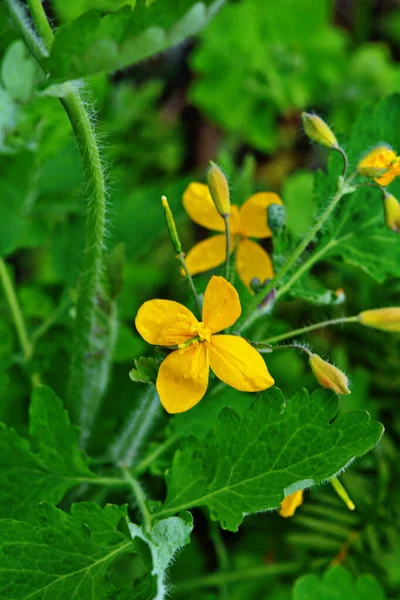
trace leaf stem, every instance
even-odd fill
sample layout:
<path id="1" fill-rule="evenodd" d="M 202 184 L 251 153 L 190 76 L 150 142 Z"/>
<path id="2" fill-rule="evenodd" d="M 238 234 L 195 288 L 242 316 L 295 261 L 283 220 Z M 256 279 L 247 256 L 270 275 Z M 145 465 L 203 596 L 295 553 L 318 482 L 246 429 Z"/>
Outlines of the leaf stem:
<path id="1" fill-rule="evenodd" d="M 144 521 L 145 529 L 148 533 L 150 531 L 152 523 L 152 516 L 146 505 L 146 496 L 142 487 L 138 480 L 133 477 L 130 472 L 128 468 L 122 468 L 123 477 L 128 484 L 132 491 L 134 495 L 136 502 L 141 513 Z"/>
<path id="2" fill-rule="evenodd" d="M 230 282 L 230 274 L 231 252 L 231 247 L 230 224 L 230 215 L 228 214 L 223 215 L 225 230 L 226 248 L 225 269 L 225 279 Z"/>
<path id="3" fill-rule="evenodd" d="M 262 565 L 228 573 L 222 572 L 218 572 L 178 583 L 176 587 L 178 594 L 183 594 L 198 589 L 210 587 L 220 587 L 229 583 L 233 584 L 266 577 L 275 577 L 281 575 L 288 575 L 297 573 L 302 570 L 303 565 L 295 562 L 289 562 L 285 563 L 280 563 L 269 565 Z"/>
<path id="4" fill-rule="evenodd" d="M 182 268 L 184 271 L 188 282 L 189 288 L 192 294 L 195 304 L 197 311 L 201 317 L 202 311 L 201 306 L 195 285 L 192 277 L 187 266 L 184 253 L 183 252 L 176 255 L 176 257 L 180 263 Z"/>
<path id="5" fill-rule="evenodd" d="M 320 328 L 331 326 L 338 324 L 345 323 L 358 322 L 358 316 L 352 316 L 348 317 L 342 317 L 334 319 L 324 321 L 320 322 L 284 333 L 279 335 L 268 338 L 259 342 L 263 344 L 270 344 L 274 343 L 290 338 L 307 333 Z"/>
<path id="6" fill-rule="evenodd" d="M 27 0 L 28 6 L 37 30 L 45 45 L 47 50 L 49 51 L 53 43 L 54 37 L 51 27 L 49 23 L 45 12 L 41 0 Z"/>
<path id="7" fill-rule="evenodd" d="M 142 473 L 146 471 L 149 465 L 157 458 L 163 454 L 172 446 L 179 440 L 179 436 L 176 435 L 169 438 L 146 456 L 135 466 L 133 467 L 132 471 L 137 475 Z"/>
<path id="8" fill-rule="evenodd" d="M 18 299 L 14 287 L 12 280 L 9 274 L 4 260 L 0 257 L 0 277 L 9 309 L 13 319 L 18 338 L 25 360 L 28 361 L 31 359 L 33 351 L 33 347 L 28 335 L 26 327 Z"/>
<path id="9" fill-rule="evenodd" d="M 35 331 L 34 330 L 31 337 L 32 343 L 34 346 L 42 336 L 46 334 L 49 329 L 56 323 L 59 318 L 67 309 L 71 304 L 71 300 L 67 296 L 60 304 L 47 318 L 41 325 L 39 325 Z"/>
<path id="10" fill-rule="evenodd" d="M 252 301 L 249 306 L 246 317 L 241 327 L 241 331 L 248 327 L 254 321 L 254 317 L 253 313 L 258 313 L 258 306 L 271 291 L 276 287 L 279 282 L 294 265 L 298 259 L 322 227 L 337 205 L 344 195 L 352 192 L 353 188 L 351 182 L 355 175 L 355 173 L 346 180 L 339 178 L 338 190 L 326 208 L 317 220 L 311 229 L 294 251 L 272 280 L 271 280 L 254 296 Z"/>

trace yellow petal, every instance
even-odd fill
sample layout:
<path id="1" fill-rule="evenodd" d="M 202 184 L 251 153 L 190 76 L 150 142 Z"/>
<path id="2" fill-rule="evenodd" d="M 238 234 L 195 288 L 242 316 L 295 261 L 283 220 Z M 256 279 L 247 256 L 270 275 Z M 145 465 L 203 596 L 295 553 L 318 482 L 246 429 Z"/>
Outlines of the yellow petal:
<path id="1" fill-rule="evenodd" d="M 183 195 L 183 204 L 188 214 L 193 221 L 206 228 L 216 231 L 225 232 L 225 227 L 224 220 L 218 212 L 213 201 L 207 185 L 196 182 L 192 182 L 187 187 Z M 239 212 L 237 206 L 231 206 L 230 227 L 232 233 L 238 232 L 239 224 Z"/>
<path id="2" fill-rule="evenodd" d="M 244 284 L 250 289 L 250 284 L 253 278 L 257 278 L 261 283 L 268 279 L 272 279 L 274 276 L 272 261 L 266 251 L 257 243 L 251 240 L 245 239 L 240 240 L 236 256 L 236 268 L 239 275 Z"/>
<path id="3" fill-rule="evenodd" d="M 171 346 L 180 344 L 195 336 L 194 329 L 198 322 L 192 312 L 182 304 L 168 300 L 153 299 L 144 303 L 139 310 L 135 320 L 136 327 L 141 336 L 150 344 L 165 346 Z"/>
<path id="4" fill-rule="evenodd" d="M 272 204 L 277 204 L 282 205 L 282 200 L 276 193 L 262 192 L 250 197 L 242 206 L 240 210 L 240 222 L 242 234 L 248 237 L 262 238 L 271 237 L 272 233 L 267 224 L 268 222 L 268 216 L 267 209 Z"/>
<path id="5" fill-rule="evenodd" d="M 279 513 L 282 517 L 290 517 L 294 515 L 296 510 L 303 502 L 303 490 L 299 490 L 291 494 L 284 498 L 284 499 L 281 503 L 281 507 Z"/>
<path id="6" fill-rule="evenodd" d="M 400 173 L 399 168 L 398 166 L 392 166 L 389 170 L 380 177 L 374 179 L 378 183 L 382 186 L 386 186 L 390 184 Z"/>
<path id="7" fill-rule="evenodd" d="M 172 414 L 184 412 L 188 410 L 198 403 L 206 392 L 208 384 L 209 370 L 208 348 L 205 343 L 195 343 L 183 350 L 177 350 L 171 353 L 162 363 L 159 370 L 156 385 L 157 390 L 162 404 L 167 411 Z"/>
<path id="8" fill-rule="evenodd" d="M 226 240 L 225 235 L 215 235 L 198 243 L 186 254 L 185 258 L 186 264 L 191 275 L 207 271 L 215 268 L 222 264 L 225 260 L 226 254 Z M 184 275 L 184 271 L 182 269 L 180 274 Z"/>
<path id="9" fill-rule="evenodd" d="M 247 341 L 240 337 L 231 335 L 212 335 L 210 345 L 210 366 L 216 376 L 228 385 L 242 391 L 253 392 L 267 389 L 273 385 L 274 381 L 270 374 L 262 357 Z"/>
<path id="10" fill-rule="evenodd" d="M 204 324 L 212 333 L 220 331 L 234 324 L 241 314 L 241 307 L 239 297 L 235 288 L 225 279 L 219 276 L 213 276 L 209 282 L 205 291 L 202 312 L 202 320 Z"/>

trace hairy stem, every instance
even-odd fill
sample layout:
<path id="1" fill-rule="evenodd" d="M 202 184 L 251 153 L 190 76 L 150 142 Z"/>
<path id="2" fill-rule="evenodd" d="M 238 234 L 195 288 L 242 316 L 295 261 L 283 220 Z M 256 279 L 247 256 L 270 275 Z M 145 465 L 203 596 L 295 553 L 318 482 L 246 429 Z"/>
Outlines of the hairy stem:
<path id="1" fill-rule="evenodd" d="M 20 346 L 26 361 L 28 361 L 32 358 L 33 347 L 28 335 L 22 313 L 14 287 L 12 280 L 9 274 L 4 260 L 0 257 L 0 278 L 11 315 L 13 319 Z"/>
<path id="2" fill-rule="evenodd" d="M 298 336 L 312 331 L 318 329 L 339 324 L 345 323 L 358 322 L 358 316 L 352 316 L 350 317 L 342 317 L 317 323 L 294 330 L 289 331 L 279 335 L 268 338 L 259 342 L 263 344 L 270 344 L 278 342 L 282 340 Z"/>
<path id="3" fill-rule="evenodd" d="M 124 468 L 122 470 L 123 476 L 132 491 L 138 507 L 142 515 L 146 531 L 149 532 L 151 528 L 152 522 L 152 518 L 151 514 L 148 509 L 146 503 L 146 496 L 142 487 L 138 481 L 131 475 L 128 469 Z"/>
<path id="4" fill-rule="evenodd" d="M 293 266 L 322 227 L 344 195 L 352 192 L 353 190 L 351 183 L 353 176 L 350 176 L 345 182 L 340 178 L 338 189 L 336 193 L 324 211 L 316 221 L 314 225 L 294 251 L 272 280 L 261 289 L 254 297 L 249 306 L 246 317 L 241 327 L 241 331 L 248 327 L 254 320 L 254 313 L 257 314 L 259 305 L 264 299 L 277 285 L 280 281 Z"/>
<path id="5" fill-rule="evenodd" d="M 118 435 L 111 449 L 111 454 L 113 461 L 129 469 L 136 461 L 144 442 L 147 438 L 153 427 L 156 419 L 160 412 L 161 404 L 155 387 L 149 385 L 144 397 L 139 406 L 129 414 L 120 433 Z"/>
<path id="6" fill-rule="evenodd" d="M 108 370 L 101 361 L 92 360 L 98 353 L 98 339 L 95 339 L 94 330 L 96 323 L 96 303 L 101 281 L 106 220 L 106 189 L 104 172 L 94 129 L 84 102 L 79 93 L 71 86 L 61 101 L 70 120 L 80 152 L 86 177 L 86 187 L 88 199 L 86 233 L 81 272 L 74 335 L 67 403 L 75 422 L 79 423 L 82 429 L 83 439 L 87 439 L 96 415 L 105 386 L 102 374 Z M 30 50 L 42 68 L 53 40 L 53 35 L 41 2 L 37 0 L 30 0 L 29 5 L 34 23 L 43 37 L 44 44 L 33 32 L 28 22 L 22 5 L 16 0 L 5 0 L 6 5 L 14 21 Z M 102 378 L 102 386 L 98 385 Z"/>
<path id="7" fill-rule="evenodd" d="M 171 447 L 180 439 L 178 435 L 170 437 L 163 443 L 158 446 L 151 452 L 144 457 L 138 464 L 133 467 L 133 472 L 136 474 L 140 474 L 146 471 L 153 461 L 157 458 L 163 454 Z"/>
<path id="8" fill-rule="evenodd" d="M 50 50 L 54 39 L 53 33 L 49 23 L 46 16 L 41 0 L 27 0 L 28 6 L 37 30 L 40 37 L 43 41 L 47 50 Z"/>

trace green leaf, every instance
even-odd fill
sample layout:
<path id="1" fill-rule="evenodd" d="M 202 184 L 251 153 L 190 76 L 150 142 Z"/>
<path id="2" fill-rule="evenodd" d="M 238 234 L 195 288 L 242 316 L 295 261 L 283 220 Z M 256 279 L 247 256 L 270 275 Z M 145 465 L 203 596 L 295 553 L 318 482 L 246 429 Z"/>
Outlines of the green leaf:
<path id="1" fill-rule="evenodd" d="M 400 275 L 400 240 L 396 233 L 388 229 L 385 223 L 381 191 L 371 188 L 361 188 L 354 193 L 346 196 L 341 201 L 333 217 L 328 221 L 320 244 L 327 247 L 326 257 L 338 258 L 363 270 L 379 282 L 383 282 L 387 277 Z M 381 142 L 386 142 L 399 151 L 396 128 L 400 118 L 400 95 L 393 95 L 372 106 L 367 106 L 360 114 L 346 143 L 346 149 L 349 159 L 351 173 L 362 156 L 371 148 Z M 316 198 L 320 208 L 327 204 L 337 187 L 337 181 L 342 169 L 341 157 L 335 154 L 331 159 L 326 173 L 317 173 L 315 183 Z M 393 194 L 398 197 L 400 190 L 400 184 L 396 181 L 389 187 Z"/>
<path id="2" fill-rule="evenodd" d="M 155 383 L 157 376 L 158 370 L 158 366 L 156 362 L 153 358 L 149 357 L 141 357 L 134 361 L 136 368 L 131 369 L 129 373 L 130 379 L 135 382 L 150 383 Z"/>
<path id="3" fill-rule="evenodd" d="M 33 525 L 9 519 L 0 521 L 0 553 L 8 559 L 0 565 L 0 593 L 2 600 L 33 598 L 40 600 L 51 600 L 58 598 L 81 600 L 108 600 L 112 598 L 146 600 L 163 597 L 165 572 L 176 551 L 189 541 L 192 524 L 188 517 L 173 517 L 160 522 L 146 535 L 139 526 L 127 522 L 126 507 L 108 505 L 104 508 L 92 503 L 73 504 L 69 515 L 44 502 L 37 509 Z"/>
<path id="4" fill-rule="evenodd" d="M 86 459 L 79 449 L 79 429 L 71 425 L 68 415 L 63 408 L 61 401 L 49 387 L 41 386 L 35 388 L 30 408 L 30 430 L 31 442 L 19 436 L 4 424 L 0 422 L 0 517 L 16 517 L 29 520 L 37 504 L 45 500 L 55 503 L 59 502 L 69 489 L 84 481 L 90 481 L 95 475 L 90 471 Z"/>
<path id="5" fill-rule="evenodd" d="M 33 89 L 33 85 L 36 68 L 32 58 L 28 53 L 25 45 L 21 40 L 17 40 L 10 45 L 5 54 L 1 66 L 1 78 L 5 88 L 16 101 L 24 102 L 28 102 L 31 97 Z"/>
<path id="6" fill-rule="evenodd" d="M 351 574 L 341 566 L 336 566 L 327 571 L 321 579 L 316 575 L 305 575 L 299 578 L 296 582 L 293 589 L 293 600 L 342 600 L 346 598 L 353 600 L 385 600 L 386 596 L 383 588 L 377 579 L 371 574 L 362 575 L 355 580 Z"/>
<path id="7" fill-rule="evenodd" d="M 138 0 L 135 7 L 125 6 L 117 12 L 102 16 L 95 12 L 86 13 L 71 23 L 57 30 L 47 67 L 51 75 L 47 85 L 85 77 L 102 72 L 110 72 L 127 67 L 177 44 L 181 43 L 186 37 L 193 35 L 203 28 L 225 0 L 205 0 L 198 2 L 191 0 L 176 0 L 172 8 L 169 0 L 158 0 L 148 3 L 143 0 Z"/>
<path id="8" fill-rule="evenodd" d="M 208 506 L 213 520 L 219 520 L 224 528 L 236 531 L 245 514 L 278 507 L 284 496 L 296 490 L 306 488 L 324 481 L 339 472 L 378 443 L 383 431 L 382 424 L 370 421 L 369 413 L 358 411 L 337 417 L 339 401 L 333 393 L 326 390 L 318 390 L 310 396 L 306 390 L 297 393 L 286 405 L 282 393 L 275 387 L 259 395 L 242 419 L 232 409 L 225 409 L 221 414 L 214 430 L 200 442 L 191 438 L 176 452 L 170 474 L 167 481 L 168 492 L 165 504 L 156 516 L 166 516 L 195 506 Z"/>

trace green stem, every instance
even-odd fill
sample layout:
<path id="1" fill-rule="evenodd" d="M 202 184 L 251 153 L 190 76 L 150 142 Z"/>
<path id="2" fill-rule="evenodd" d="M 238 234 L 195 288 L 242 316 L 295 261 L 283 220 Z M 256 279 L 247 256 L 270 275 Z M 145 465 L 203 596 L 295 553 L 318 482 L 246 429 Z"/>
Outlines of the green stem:
<path id="1" fill-rule="evenodd" d="M 270 344 L 278 342 L 282 340 L 298 336 L 312 331 L 321 328 L 338 324 L 345 323 L 358 322 L 358 316 L 353 316 L 349 317 L 343 317 L 325 321 L 316 323 L 275 336 L 266 339 L 258 342 L 264 344 Z"/>
<path id="2" fill-rule="evenodd" d="M 214 573 L 179 583 L 176 586 L 178 594 L 185 594 L 193 590 L 210 587 L 220 587 L 230 583 L 232 584 L 249 581 L 256 579 L 268 577 L 275 577 L 281 575 L 285 575 L 296 574 L 302 570 L 303 565 L 295 562 L 289 563 L 280 563 L 268 565 L 263 565 L 238 571 L 234 571 L 229 573 L 221 572 Z"/>
<path id="3" fill-rule="evenodd" d="M 225 269 L 225 278 L 228 282 L 230 280 L 230 276 L 231 248 L 230 225 L 230 215 L 225 215 L 223 216 L 225 227 L 226 250 Z"/>
<path id="4" fill-rule="evenodd" d="M 340 179 L 338 190 L 324 211 L 317 220 L 314 225 L 286 262 L 271 281 L 257 293 L 250 304 L 247 312 L 247 316 L 240 330 L 247 328 L 250 323 L 254 322 L 253 313 L 257 313 L 258 306 L 271 291 L 276 287 L 279 282 L 294 265 L 315 236 L 320 230 L 335 208 L 344 195 L 351 193 L 352 189 L 351 181 L 355 175 L 354 174 L 344 181 Z"/>
<path id="5" fill-rule="evenodd" d="M 43 44 L 41 39 L 38 38 L 33 30 L 28 26 L 27 17 L 25 9 L 18 0 L 4 0 L 4 2 L 10 15 L 24 40 L 27 46 L 34 57 L 41 66 L 44 59 L 48 58 L 48 52 Z"/>
<path id="6" fill-rule="evenodd" d="M 51 28 L 45 13 L 41 0 L 27 0 L 27 2 L 37 30 L 45 45 L 47 50 L 50 50 L 53 43 L 54 36 Z"/>
<path id="7" fill-rule="evenodd" d="M 96 297 L 99 290 L 102 267 L 106 220 L 106 193 L 105 178 L 95 132 L 83 100 L 77 91 L 70 87 L 61 101 L 70 120 L 80 152 L 86 177 L 86 187 L 88 199 L 86 233 L 80 280 L 80 285 L 75 324 L 71 365 L 67 401 L 73 419 L 81 425 L 83 439 L 87 439 L 101 399 L 98 383 L 100 366 L 103 372 L 104 365 L 92 361 L 98 351 L 98 344 L 93 334 L 96 314 Z M 8 9 L 26 43 L 42 68 L 45 68 L 44 60 L 47 56 L 53 37 L 41 2 L 33 0 L 29 3 L 33 20 L 44 37 L 46 48 L 31 29 L 23 9 L 18 0 L 4 0 Z"/>
<path id="8" fill-rule="evenodd" d="M 131 468 L 140 452 L 144 442 L 148 437 L 161 410 L 161 405 L 158 394 L 154 386 L 149 386 L 143 398 L 139 404 L 128 416 L 121 431 L 117 435 L 116 439 L 111 449 L 111 454 L 113 462 L 127 468 Z"/>
<path id="9" fill-rule="evenodd" d="M 146 456 L 145 455 L 144 459 L 134 466 L 133 471 L 136 475 L 140 474 L 146 471 L 150 464 L 156 459 L 163 454 L 172 446 L 179 440 L 179 436 L 176 435 L 169 438 Z"/>
<path id="10" fill-rule="evenodd" d="M 14 323 L 18 338 L 25 360 L 28 361 L 32 358 L 33 346 L 29 339 L 22 313 L 14 287 L 12 280 L 9 274 L 5 263 L 1 257 L 0 260 L 0 279 L 2 283 L 5 295 Z"/>
<path id="11" fill-rule="evenodd" d="M 103 168 L 95 133 L 83 101 L 78 93 L 71 91 L 61 100 L 68 115 L 76 137 L 86 175 L 88 198 L 86 232 L 82 263 L 74 333 L 73 347 L 68 394 L 68 402 L 74 418 L 82 428 L 83 434 L 87 436 L 96 415 L 101 398 L 92 395 L 93 377 L 91 360 L 96 352 L 96 345 L 93 334 L 96 312 L 96 299 L 99 289 L 102 270 L 106 220 L 106 189 Z"/>
<path id="12" fill-rule="evenodd" d="M 42 336 L 46 334 L 49 329 L 56 323 L 59 318 L 67 309 L 71 305 L 71 301 L 69 298 L 65 298 L 60 304 L 48 317 L 37 329 L 33 332 L 31 338 L 34 346 Z"/>
<path id="13" fill-rule="evenodd" d="M 201 318 L 202 311 L 201 306 L 197 292 L 194 283 L 193 279 L 190 273 L 185 260 L 183 252 L 175 256 L 179 261 L 183 270 L 184 270 L 188 283 L 190 291 L 191 291 L 197 310 Z"/>
<path id="14" fill-rule="evenodd" d="M 152 518 L 151 514 L 148 509 L 146 503 L 146 496 L 142 487 L 138 481 L 131 475 L 128 469 L 124 468 L 123 467 L 122 471 L 124 479 L 130 487 L 134 495 L 136 502 L 141 513 L 144 521 L 145 529 L 148 533 L 150 531 L 152 523 Z"/>
<path id="15" fill-rule="evenodd" d="M 229 557 L 220 529 L 219 524 L 213 521 L 210 521 L 210 536 L 215 548 L 215 550 L 219 568 L 222 573 L 228 572 L 229 568 Z M 222 600 L 229 600 L 229 590 L 228 586 L 225 581 L 222 586 L 220 591 Z"/>

